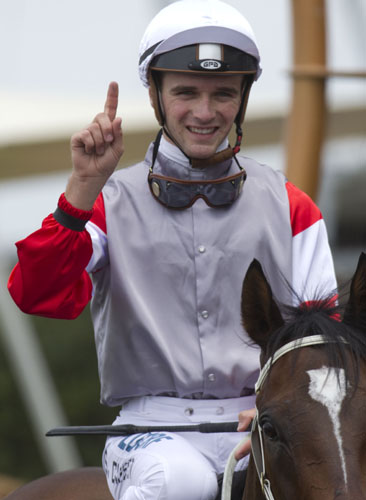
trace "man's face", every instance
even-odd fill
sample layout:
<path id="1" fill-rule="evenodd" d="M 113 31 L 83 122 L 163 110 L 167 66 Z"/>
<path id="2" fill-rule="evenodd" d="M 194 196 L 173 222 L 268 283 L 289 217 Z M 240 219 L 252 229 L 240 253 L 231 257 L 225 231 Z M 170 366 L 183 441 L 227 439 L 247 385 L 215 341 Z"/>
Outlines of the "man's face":
<path id="1" fill-rule="evenodd" d="M 240 106 L 242 90 L 242 83 L 243 77 L 239 75 L 221 76 L 205 76 L 180 73 L 165 72 L 162 79 L 161 90 L 163 111 L 165 116 L 167 130 L 189 158 L 203 159 L 211 157 L 229 133 Z"/>

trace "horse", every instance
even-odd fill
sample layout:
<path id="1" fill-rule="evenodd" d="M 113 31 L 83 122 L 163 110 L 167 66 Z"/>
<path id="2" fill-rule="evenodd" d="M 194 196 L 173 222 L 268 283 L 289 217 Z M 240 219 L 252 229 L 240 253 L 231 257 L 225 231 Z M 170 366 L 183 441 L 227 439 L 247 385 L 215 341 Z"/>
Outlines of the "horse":
<path id="1" fill-rule="evenodd" d="M 271 288 L 258 261 L 254 260 L 247 271 L 242 287 L 241 310 L 243 325 L 252 341 L 261 348 L 261 371 L 256 386 L 256 403 L 257 413 L 252 426 L 252 449 L 247 473 L 243 500 L 359 500 L 366 499 L 366 254 L 362 253 L 355 273 L 351 282 L 349 298 L 341 320 L 340 307 L 335 304 L 334 297 L 317 298 L 296 308 L 280 306 L 273 297 Z"/>
<path id="2" fill-rule="evenodd" d="M 101 467 L 81 467 L 81 468 L 54 473 L 34 480 L 26 484 L 21 486 L 6 496 L 3 500 L 108 500 L 113 500 L 108 487 L 104 471 Z M 240 500 L 243 489 L 242 473 L 235 473 L 235 477 L 232 488 L 232 500 Z M 223 474 L 218 479 L 219 485 L 219 489 L 216 500 L 221 500 L 221 493 Z"/>
<path id="3" fill-rule="evenodd" d="M 4 500 L 103 500 L 113 500 L 106 481 L 105 475 L 101 467 L 81 467 L 81 468 L 54 473 L 34 480 L 18 488 L 5 497 Z"/>
<path id="4" fill-rule="evenodd" d="M 246 273 L 243 283 L 241 299 L 241 312 L 243 325 L 251 340 L 261 348 L 261 371 L 256 387 L 257 396 L 256 401 L 257 415 L 253 422 L 252 447 L 245 482 L 240 485 L 240 472 L 236 473 L 235 490 L 231 499 L 254 500 L 362 500 L 366 497 L 366 254 L 361 254 L 356 271 L 352 279 L 349 299 L 341 322 L 339 315 L 340 307 L 336 306 L 332 297 L 317 299 L 296 307 L 280 307 L 273 297 L 271 288 L 258 261 L 254 259 Z M 112 500 L 103 471 L 98 467 L 87 467 L 53 474 L 28 483 L 7 496 L 5 500 Z M 220 490 L 216 500 L 222 496 Z"/>

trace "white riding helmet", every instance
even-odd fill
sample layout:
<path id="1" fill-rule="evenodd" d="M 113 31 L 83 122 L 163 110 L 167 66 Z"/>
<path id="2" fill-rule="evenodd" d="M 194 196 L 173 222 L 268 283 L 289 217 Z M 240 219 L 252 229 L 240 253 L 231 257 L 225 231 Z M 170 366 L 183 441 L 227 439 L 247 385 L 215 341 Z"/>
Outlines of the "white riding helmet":
<path id="1" fill-rule="evenodd" d="M 219 0 L 182 0 L 173 3 L 160 11 L 152 20 L 148 26 L 140 43 L 139 56 L 139 74 L 144 86 L 148 87 L 150 83 L 148 74 L 151 61 L 157 56 L 185 46 L 200 44 L 220 44 L 233 47 L 244 53 L 252 56 L 258 62 L 255 74 L 256 81 L 261 73 L 259 52 L 254 33 L 249 23 L 241 13 L 231 6 Z"/>
<path id="2" fill-rule="evenodd" d="M 241 124 L 244 119 L 245 111 L 251 85 L 253 81 L 258 79 L 261 73 L 259 52 L 253 31 L 245 17 L 233 7 L 219 0 L 182 0 L 173 3 L 160 11 L 149 24 L 140 43 L 139 74 L 144 86 L 151 87 L 152 102 L 157 119 L 160 125 L 165 126 L 164 116 L 160 103 L 159 90 L 159 83 L 155 73 L 162 71 L 168 71 L 187 72 L 197 74 L 206 74 L 232 75 L 240 74 L 247 75 L 243 92 L 242 102 L 237 116 L 235 120 L 238 138 L 235 147 L 230 150 L 231 156 L 240 150 L 241 133 Z"/>

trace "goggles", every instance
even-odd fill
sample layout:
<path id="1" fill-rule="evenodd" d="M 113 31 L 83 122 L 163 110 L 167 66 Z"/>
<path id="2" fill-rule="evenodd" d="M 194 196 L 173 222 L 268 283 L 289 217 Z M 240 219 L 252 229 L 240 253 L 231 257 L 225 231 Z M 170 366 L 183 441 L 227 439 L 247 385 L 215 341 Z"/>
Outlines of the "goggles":
<path id="1" fill-rule="evenodd" d="M 153 173 L 153 169 L 157 155 L 163 131 L 163 129 L 160 129 L 155 140 L 152 159 L 152 164 L 149 170 L 148 179 L 148 183 L 152 194 L 155 199 L 168 208 L 181 209 L 189 208 L 198 198 L 202 198 L 210 207 L 224 207 L 232 204 L 240 195 L 247 176 L 245 169 L 240 166 L 235 156 L 233 157 L 237 164 L 240 171 L 236 174 L 223 178 L 208 180 L 184 180 Z"/>
<path id="2" fill-rule="evenodd" d="M 223 178 L 211 180 L 194 180 L 190 181 L 177 179 L 153 173 L 151 168 L 148 177 L 148 181 L 151 192 L 155 199 L 168 208 L 182 209 L 190 207 L 198 198 L 202 198 L 210 207 L 224 207 L 232 204 L 239 196 L 242 190 L 246 177 L 246 172 L 243 168 L 239 166 L 240 172 L 234 175 Z"/>

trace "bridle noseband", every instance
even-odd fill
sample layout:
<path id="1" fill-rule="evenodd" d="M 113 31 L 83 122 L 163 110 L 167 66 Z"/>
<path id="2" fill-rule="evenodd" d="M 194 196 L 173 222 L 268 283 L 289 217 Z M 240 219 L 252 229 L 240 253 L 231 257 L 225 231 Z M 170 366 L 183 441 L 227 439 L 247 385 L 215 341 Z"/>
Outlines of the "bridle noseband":
<path id="1" fill-rule="evenodd" d="M 270 481 L 266 475 L 263 440 L 263 432 L 259 422 L 259 413 L 256 407 L 256 414 L 253 420 L 252 425 L 251 438 L 252 454 L 262 490 L 266 500 L 275 500 L 271 488 Z M 276 351 L 274 355 L 268 360 L 261 370 L 255 387 L 256 396 L 260 393 L 260 392 L 271 368 L 277 360 L 287 353 L 299 348 L 304 347 L 329 343 L 332 342 L 337 342 L 337 340 L 326 339 L 323 335 L 313 335 L 287 343 Z"/>

